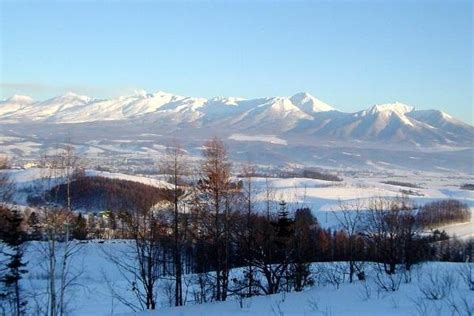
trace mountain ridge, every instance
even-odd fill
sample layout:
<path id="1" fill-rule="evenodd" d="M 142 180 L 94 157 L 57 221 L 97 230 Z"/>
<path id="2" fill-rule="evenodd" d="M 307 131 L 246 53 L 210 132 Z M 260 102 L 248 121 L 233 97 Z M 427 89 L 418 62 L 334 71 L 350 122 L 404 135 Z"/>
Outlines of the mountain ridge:
<path id="1" fill-rule="evenodd" d="M 357 112 L 343 112 L 307 93 L 301 92 L 289 97 L 267 97 L 252 99 L 233 97 L 221 97 L 207 98 L 181 96 L 161 91 L 151 93 L 141 90 L 132 95 L 105 99 L 99 99 L 81 95 L 71 92 L 42 101 L 36 101 L 27 96 L 15 95 L 0 102 L 0 122 L 9 123 L 29 122 L 55 124 L 79 124 L 83 123 L 98 124 L 102 121 L 136 121 L 145 124 L 161 124 L 171 131 L 176 128 L 209 128 L 259 134 L 296 135 L 303 135 L 318 139 L 330 138 L 334 139 L 407 142 L 417 145 L 430 146 L 438 144 L 448 144 L 454 146 L 472 146 L 474 135 L 474 127 L 441 111 L 435 110 L 418 110 L 414 107 L 400 102 L 377 104 Z"/>

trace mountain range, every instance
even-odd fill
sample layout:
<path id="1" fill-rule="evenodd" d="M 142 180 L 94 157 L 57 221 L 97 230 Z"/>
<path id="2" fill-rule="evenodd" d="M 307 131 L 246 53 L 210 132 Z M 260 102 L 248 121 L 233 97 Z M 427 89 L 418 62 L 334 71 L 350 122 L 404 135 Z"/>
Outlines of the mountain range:
<path id="1" fill-rule="evenodd" d="M 162 127 L 164 133 L 185 129 L 223 131 L 230 133 L 245 133 L 254 135 L 267 134 L 292 137 L 303 136 L 309 141 L 314 140 L 388 142 L 427 147 L 440 145 L 458 147 L 472 147 L 474 138 L 474 127 L 439 110 L 417 110 L 413 107 L 399 102 L 375 105 L 363 110 L 352 113 L 341 112 L 307 93 L 299 93 L 289 97 L 269 97 L 253 99 L 246 99 L 234 97 L 217 97 L 209 99 L 181 96 L 163 92 L 149 93 L 139 91 L 133 95 L 106 99 L 98 99 L 70 93 L 42 101 L 35 101 L 31 97 L 16 95 L 0 102 L 0 123 L 9 124 L 21 123 L 42 124 L 77 124 L 100 125 L 105 122 L 125 122 L 148 126 L 153 125 L 155 129 Z"/>

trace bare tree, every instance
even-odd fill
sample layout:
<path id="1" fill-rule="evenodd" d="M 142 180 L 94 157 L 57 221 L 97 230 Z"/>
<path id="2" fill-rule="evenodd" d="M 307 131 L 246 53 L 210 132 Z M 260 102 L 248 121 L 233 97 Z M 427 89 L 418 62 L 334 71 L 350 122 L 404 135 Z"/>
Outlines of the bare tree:
<path id="1" fill-rule="evenodd" d="M 252 248 L 252 256 L 253 264 L 256 268 L 265 278 L 267 285 L 266 286 L 259 285 L 266 294 L 273 294 L 278 292 L 282 273 L 284 266 L 274 264 L 275 259 L 275 252 L 274 248 L 275 242 L 275 232 L 271 223 L 274 219 L 274 213 L 276 210 L 275 200 L 276 198 L 274 189 L 269 179 L 265 178 L 264 195 L 265 199 L 264 208 L 264 220 L 260 220 L 257 227 L 257 233 L 254 245 Z"/>
<path id="2" fill-rule="evenodd" d="M 44 268 L 47 272 L 48 280 L 47 292 L 48 302 L 47 314 L 52 316 L 67 314 L 67 297 L 69 289 L 76 284 L 75 282 L 81 274 L 81 270 L 72 270 L 70 263 L 80 251 L 81 247 L 79 243 L 70 237 L 70 221 L 72 214 L 65 209 L 58 209 L 44 208 L 44 221 L 43 225 L 46 239 L 46 242 L 38 244 L 39 250 L 47 259 Z M 59 284 L 57 284 L 57 277 L 59 273 Z"/>
<path id="3" fill-rule="evenodd" d="M 188 163 L 183 149 L 176 143 L 172 146 L 169 146 L 160 166 L 161 171 L 167 175 L 168 181 L 172 185 L 171 192 L 171 200 L 173 209 L 172 222 L 172 233 L 174 241 L 173 250 L 173 254 L 175 281 L 175 285 L 174 289 L 175 295 L 175 306 L 183 306 L 182 277 L 182 259 L 181 259 L 184 230 L 180 226 L 180 213 L 183 212 L 182 207 L 182 199 L 185 195 L 184 182 L 184 178 L 188 173 Z"/>
<path id="4" fill-rule="evenodd" d="M 49 203 L 42 210 L 44 214 L 44 229 L 46 237 L 46 243 L 39 244 L 40 251 L 48 259 L 45 267 L 48 277 L 48 283 L 47 292 L 48 302 L 47 314 L 53 316 L 67 314 L 67 300 L 66 296 L 69 289 L 80 275 L 80 271 L 71 271 L 70 267 L 70 263 L 73 258 L 80 250 L 80 244 L 75 241 L 71 238 L 71 221 L 73 218 L 71 198 L 71 185 L 79 167 L 79 160 L 72 145 L 66 145 L 64 148 L 56 150 L 54 154 L 43 158 L 42 164 L 44 168 L 41 184 L 42 189 L 47 188 L 45 200 Z M 65 207 L 58 207 L 60 182 L 66 186 L 65 203 Z M 60 277 L 59 284 L 56 284 L 56 277 L 58 273 Z"/>
<path id="5" fill-rule="evenodd" d="M 131 239 L 124 251 L 112 252 L 103 249 L 106 256 L 120 271 L 127 284 L 127 290 L 134 294 L 133 298 L 121 294 L 119 290 L 112 286 L 110 288 L 114 297 L 135 311 L 157 309 L 157 284 L 161 276 L 169 274 L 165 250 L 169 248 L 168 236 L 169 234 L 168 213 L 164 212 L 170 203 L 171 198 L 166 190 L 161 191 L 153 191 L 148 195 L 127 205 L 127 209 L 121 211 L 118 216 L 123 228 L 123 234 Z"/>
<path id="6" fill-rule="evenodd" d="M 243 200 L 242 210 L 244 211 L 245 220 L 243 222 L 244 225 L 240 231 L 243 242 L 244 251 L 243 255 L 246 266 L 245 276 L 246 280 L 247 292 L 245 296 L 249 297 L 253 295 L 253 291 L 255 280 L 255 268 L 252 261 L 251 254 L 252 245 L 255 239 L 254 215 L 256 190 L 254 187 L 254 179 L 255 169 L 252 165 L 248 164 L 243 167 L 242 175 L 243 179 L 242 201 Z"/>
<path id="7" fill-rule="evenodd" d="M 257 286 L 266 294 L 274 294 L 280 291 L 283 281 L 288 272 L 290 254 L 288 250 L 290 239 L 288 235 L 285 214 L 287 214 L 286 203 L 281 202 L 279 212 L 283 215 L 282 218 L 276 216 L 275 192 L 268 178 L 266 179 L 263 194 L 265 198 L 264 205 L 264 216 L 258 217 L 254 228 L 255 238 L 251 250 L 251 259 L 256 271 L 264 277 L 265 284 L 256 280 Z"/>
<path id="8" fill-rule="evenodd" d="M 362 229 L 363 219 L 362 205 L 360 201 L 361 200 L 357 200 L 353 202 L 345 202 L 339 201 L 339 210 L 334 212 L 333 212 L 341 227 L 343 231 L 347 234 L 348 240 L 348 254 L 347 254 L 349 265 L 349 282 L 352 283 L 354 274 L 358 270 L 356 258 L 356 239 L 359 235 Z"/>
<path id="9" fill-rule="evenodd" d="M 397 265 L 402 264 L 406 271 L 409 272 L 412 266 L 421 260 L 423 253 L 423 241 L 421 237 L 421 227 L 417 224 L 415 213 L 407 198 L 403 197 L 394 199 L 380 198 L 373 199 L 370 203 L 367 213 L 365 217 L 364 234 L 370 246 L 374 247 L 376 255 L 376 260 L 382 263 L 387 274 L 395 274 L 397 269 Z"/>
<path id="10" fill-rule="evenodd" d="M 216 300 L 226 300 L 228 287 L 228 279 L 230 267 L 230 246 L 231 238 L 230 229 L 232 188 L 231 175 L 231 165 L 229 161 L 226 149 L 222 141 L 216 137 L 205 144 L 203 152 L 204 159 L 201 166 L 201 176 L 200 187 L 201 199 L 205 200 L 201 203 L 205 208 L 202 213 L 205 225 L 212 241 L 212 245 L 214 250 L 214 258 L 216 280 L 215 285 L 215 296 Z"/>
<path id="11" fill-rule="evenodd" d="M 15 189 L 14 184 L 9 175 L 8 170 L 10 165 L 7 157 L 5 156 L 0 156 L 0 203 L 9 202 L 11 199 L 13 195 L 14 189 Z"/>
<path id="12" fill-rule="evenodd" d="M 166 227 L 163 223 L 159 215 L 160 209 L 156 208 L 150 209 L 140 209 L 122 213 L 122 220 L 133 239 L 126 250 L 112 253 L 106 249 L 103 250 L 108 259 L 120 270 L 122 276 L 126 281 L 128 286 L 128 290 L 133 292 L 135 300 L 123 295 L 115 288 L 111 287 L 112 293 L 119 301 L 128 306 L 134 311 L 143 310 L 155 310 L 157 303 L 157 283 L 162 273 L 160 269 L 162 261 L 161 257 L 162 253 L 162 238 L 166 233 Z"/>

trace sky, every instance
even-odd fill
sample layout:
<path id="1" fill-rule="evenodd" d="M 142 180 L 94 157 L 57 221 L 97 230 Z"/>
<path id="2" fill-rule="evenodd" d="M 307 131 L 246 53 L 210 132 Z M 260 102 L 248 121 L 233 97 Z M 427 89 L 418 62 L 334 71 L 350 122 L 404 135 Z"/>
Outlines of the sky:
<path id="1" fill-rule="evenodd" d="M 14 94 L 25 94 L 41 100 L 71 91 L 101 98 L 132 94 L 138 89 L 155 92 L 160 90 L 181 95 L 201 97 L 234 96 L 249 98 L 268 96 L 288 96 L 304 91 L 343 111 L 352 112 L 377 104 L 398 101 L 423 109 L 434 108 L 444 111 L 473 124 L 473 6 L 471 1 L 269 1 L 192 1 L 186 2 L 132 1 L 18 1 L 0 0 L 0 98 L 4 99 Z"/>

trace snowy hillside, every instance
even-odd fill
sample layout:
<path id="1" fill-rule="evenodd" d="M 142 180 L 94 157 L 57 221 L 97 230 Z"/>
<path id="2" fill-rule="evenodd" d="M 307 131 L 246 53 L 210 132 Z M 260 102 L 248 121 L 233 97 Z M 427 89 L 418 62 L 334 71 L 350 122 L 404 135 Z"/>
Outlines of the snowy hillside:
<path id="1" fill-rule="evenodd" d="M 353 285 L 343 280 L 338 288 L 326 280 L 323 273 L 317 273 L 323 268 L 335 267 L 342 263 L 314 263 L 311 268 L 317 281 L 316 285 L 301 292 L 283 293 L 242 299 L 241 305 L 237 297 L 231 297 L 225 302 L 214 302 L 195 305 L 192 301 L 192 288 L 187 288 L 187 306 L 170 308 L 166 288 L 168 283 L 166 279 L 159 280 L 157 288 L 159 306 L 156 311 L 134 313 L 125 305 L 112 295 L 111 287 L 126 294 L 127 299 L 133 300 L 133 293 L 120 272 L 107 258 L 106 252 L 119 253 L 131 246 L 126 242 L 118 240 L 102 243 L 91 241 L 80 245 L 80 250 L 71 266 L 72 271 L 80 271 L 80 275 L 68 293 L 74 298 L 67 304 L 71 315 L 179 315 L 183 316 L 206 315 L 266 315 L 374 315 L 419 315 L 418 310 L 423 307 L 427 309 L 427 315 L 435 315 L 437 309 L 441 311 L 439 315 L 451 315 L 452 307 L 450 303 L 456 302 L 461 310 L 465 299 L 472 310 L 472 293 L 463 282 L 459 271 L 466 264 L 458 263 L 441 263 L 435 262 L 423 264 L 412 272 L 412 281 L 408 283 L 402 282 L 398 291 L 391 292 L 381 291 L 376 284 L 374 275 L 369 272 L 367 282 L 356 281 Z M 33 243 L 28 246 L 28 273 L 23 281 L 24 288 L 28 291 L 37 291 L 46 287 L 45 269 L 39 254 L 41 247 L 39 243 Z M 453 286 L 450 290 L 450 296 L 436 301 L 426 299 L 421 289 L 432 286 L 428 277 L 433 276 L 441 283 L 445 275 L 454 277 Z M 240 269 L 233 269 L 232 276 L 240 276 Z M 195 276 L 187 275 L 185 280 L 190 280 Z M 41 304 L 41 296 L 36 296 L 36 300 Z M 32 309 L 36 304 L 33 300 L 31 304 Z"/>
<path id="2" fill-rule="evenodd" d="M 454 276 L 464 264 L 442 263 L 429 263 L 417 270 L 411 283 L 401 285 L 399 290 L 394 292 L 380 292 L 373 277 L 364 282 L 358 281 L 354 284 L 344 283 L 338 288 L 334 285 L 322 285 L 297 293 L 283 293 L 267 296 L 254 297 L 243 300 L 242 307 L 237 299 L 226 301 L 180 307 L 160 309 L 154 312 L 146 312 L 122 315 L 149 315 L 182 316 L 207 315 L 211 316 L 260 315 L 276 316 L 295 315 L 327 315 L 344 316 L 363 315 L 367 316 L 434 315 L 457 315 L 453 310 L 457 307 L 460 315 L 470 315 L 474 312 L 473 293 L 463 284 L 458 281 L 453 281 L 458 287 L 454 290 L 448 290 L 453 297 L 439 300 L 428 300 L 422 292 L 425 288 L 430 286 L 429 278 L 433 276 L 437 277 L 440 287 L 443 276 Z M 314 265 L 314 270 L 319 266 Z M 437 285 L 430 285 L 434 288 Z"/>

